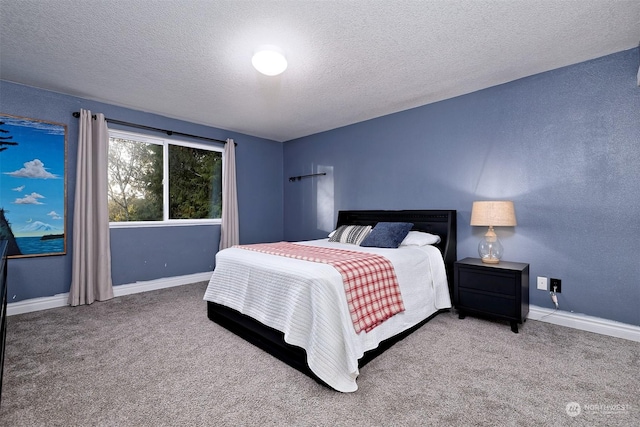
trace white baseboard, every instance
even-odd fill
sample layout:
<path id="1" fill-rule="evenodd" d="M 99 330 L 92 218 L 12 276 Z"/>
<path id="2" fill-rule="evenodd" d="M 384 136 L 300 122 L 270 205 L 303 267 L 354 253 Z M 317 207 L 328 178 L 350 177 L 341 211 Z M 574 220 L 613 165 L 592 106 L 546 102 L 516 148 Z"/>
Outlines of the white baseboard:
<path id="1" fill-rule="evenodd" d="M 640 327 L 619 322 L 586 315 L 554 310 L 532 305 L 527 318 L 572 328 L 630 340 L 640 342 Z M 144 292 L 210 280 L 211 272 L 203 272 L 188 275 L 171 277 L 114 286 L 114 297 Z M 7 304 L 7 315 L 9 316 L 54 308 L 68 306 L 68 293 L 48 297 L 36 298 Z"/>
<path id="2" fill-rule="evenodd" d="M 640 342 L 640 327 L 632 325 L 591 316 L 563 311 L 557 311 L 532 305 L 527 318 L 572 328 L 601 334 L 625 339 L 633 341 Z"/>
<path id="3" fill-rule="evenodd" d="M 186 275 L 138 282 L 130 284 L 119 285 L 113 287 L 114 297 L 118 297 L 126 295 L 150 291 L 204 281 L 208 281 L 211 277 L 212 272 L 203 272 Z M 68 293 L 64 293 L 48 297 L 35 298 L 7 304 L 7 315 L 9 316 L 54 308 L 64 307 L 68 305 Z"/>

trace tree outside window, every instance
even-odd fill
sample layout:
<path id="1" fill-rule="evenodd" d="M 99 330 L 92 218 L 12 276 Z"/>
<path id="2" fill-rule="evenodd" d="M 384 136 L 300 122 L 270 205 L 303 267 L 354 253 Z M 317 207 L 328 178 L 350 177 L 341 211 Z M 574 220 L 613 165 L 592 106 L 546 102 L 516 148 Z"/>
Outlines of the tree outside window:
<path id="1" fill-rule="evenodd" d="M 111 131 L 109 145 L 108 190 L 109 217 L 111 222 L 134 222 L 196 220 L 217 219 L 221 217 L 222 198 L 221 194 L 222 158 L 222 149 L 202 144 L 195 144 L 115 131 Z"/>

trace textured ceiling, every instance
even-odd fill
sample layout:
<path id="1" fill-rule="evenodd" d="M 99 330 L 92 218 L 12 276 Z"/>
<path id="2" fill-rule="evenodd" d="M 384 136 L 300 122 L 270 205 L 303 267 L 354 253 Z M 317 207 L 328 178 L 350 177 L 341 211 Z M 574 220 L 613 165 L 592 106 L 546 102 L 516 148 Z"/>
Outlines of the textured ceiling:
<path id="1" fill-rule="evenodd" d="M 390 0 L 290 1 L 278 0 L 230 1 L 184 0 L 164 1 L 142 0 L 0 0 L 0 79 L 280 141 L 289 140 L 482 89 L 530 75 L 636 47 L 640 41 L 640 0 Z M 274 77 L 263 76 L 251 67 L 252 51 L 264 44 L 275 44 L 285 52 L 290 64 L 284 74 Z"/>

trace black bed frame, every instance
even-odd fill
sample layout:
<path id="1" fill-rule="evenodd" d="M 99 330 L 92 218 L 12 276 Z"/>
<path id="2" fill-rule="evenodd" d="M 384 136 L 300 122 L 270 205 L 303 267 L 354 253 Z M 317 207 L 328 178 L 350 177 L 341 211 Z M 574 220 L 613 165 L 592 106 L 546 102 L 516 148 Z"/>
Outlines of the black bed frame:
<path id="1" fill-rule="evenodd" d="M 380 222 L 410 222 L 414 224 L 412 230 L 427 232 L 441 236 L 441 241 L 437 246 L 442 252 L 446 268 L 450 295 L 452 295 L 453 265 L 457 258 L 456 245 L 456 210 L 355 210 L 353 211 L 339 211 L 337 225 L 374 225 Z M 259 322 L 248 316 L 222 305 L 208 301 L 207 306 L 208 318 L 302 372 L 319 382 L 326 385 L 310 369 L 306 362 L 306 353 L 304 349 L 289 344 L 284 341 L 284 334 Z M 376 348 L 365 353 L 359 361 L 359 367 L 362 367 L 396 343 L 404 338 L 419 328 L 440 312 L 449 310 L 440 310 L 413 327 L 399 334 L 384 341 Z"/>

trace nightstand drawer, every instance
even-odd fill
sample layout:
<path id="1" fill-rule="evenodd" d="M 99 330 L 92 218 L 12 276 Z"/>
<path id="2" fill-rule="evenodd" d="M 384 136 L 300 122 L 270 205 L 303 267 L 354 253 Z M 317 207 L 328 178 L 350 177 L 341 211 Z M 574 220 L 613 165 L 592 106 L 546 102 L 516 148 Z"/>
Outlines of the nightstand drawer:
<path id="1" fill-rule="evenodd" d="M 481 293 L 469 292 L 459 292 L 458 297 L 459 305 L 464 307 L 465 309 L 474 310 L 483 313 L 509 317 L 509 318 L 516 317 L 516 309 L 515 300 L 512 298 L 496 296 Z"/>
<path id="2" fill-rule="evenodd" d="M 458 272 L 459 274 L 459 286 L 461 287 L 496 293 L 503 295 L 515 296 L 516 287 L 515 284 L 514 275 L 508 273 L 504 274 L 494 271 L 482 271 L 478 269 L 468 269 L 460 267 Z"/>

